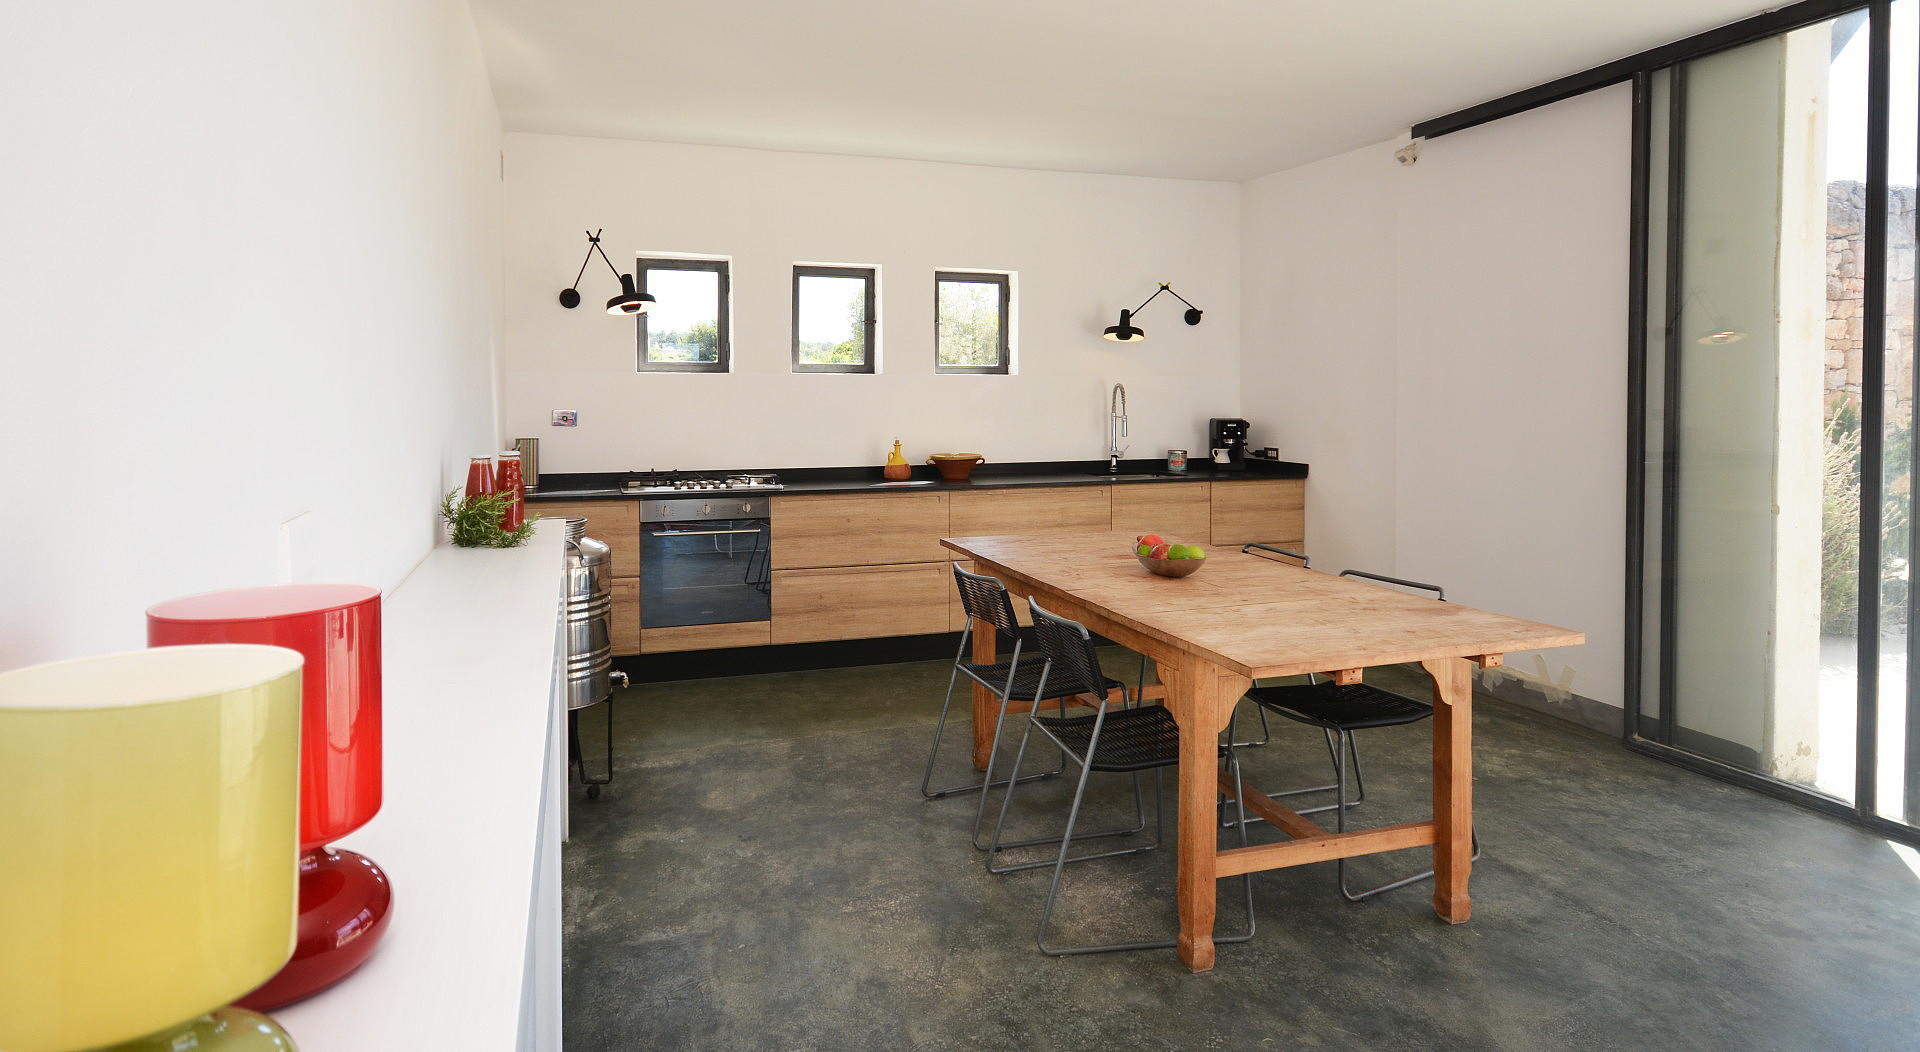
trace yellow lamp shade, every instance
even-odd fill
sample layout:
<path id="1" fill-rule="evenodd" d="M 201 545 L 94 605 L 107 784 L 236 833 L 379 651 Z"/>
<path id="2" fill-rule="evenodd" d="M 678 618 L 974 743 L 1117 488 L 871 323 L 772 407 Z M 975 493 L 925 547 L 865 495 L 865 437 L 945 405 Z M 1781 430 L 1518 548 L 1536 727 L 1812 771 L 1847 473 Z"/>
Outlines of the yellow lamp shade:
<path id="1" fill-rule="evenodd" d="M 225 1005 L 272 976 L 289 957 L 294 939 L 298 823 L 297 780 L 302 655 L 270 646 L 208 645 L 161 648 L 46 664 L 0 674 L 0 1048 L 12 1052 L 88 1048 L 143 1037 Z"/>

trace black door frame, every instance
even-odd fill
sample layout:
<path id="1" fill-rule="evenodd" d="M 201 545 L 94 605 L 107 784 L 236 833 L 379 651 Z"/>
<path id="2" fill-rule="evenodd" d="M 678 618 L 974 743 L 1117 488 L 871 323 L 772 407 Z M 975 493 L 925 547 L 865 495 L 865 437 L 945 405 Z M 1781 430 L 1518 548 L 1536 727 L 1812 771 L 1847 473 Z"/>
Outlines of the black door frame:
<path id="1" fill-rule="evenodd" d="M 1869 11 L 1869 102 L 1863 324 L 1863 390 L 1884 390 L 1887 162 L 1889 130 L 1891 0 L 1802 0 L 1796 3 L 1502 97 L 1419 122 L 1409 130 L 1412 138 L 1436 138 L 1617 84 L 1631 83 L 1633 97 L 1629 265 L 1625 694 L 1621 738 L 1627 748 L 1840 818 L 1894 840 L 1920 845 L 1920 828 L 1881 817 L 1876 812 L 1881 544 L 1884 467 L 1883 403 L 1879 398 L 1861 399 L 1862 487 L 1859 689 L 1855 801 L 1850 803 L 1798 785 L 1714 760 L 1674 745 L 1670 662 L 1663 667 L 1661 715 L 1643 720 L 1640 714 L 1644 665 L 1647 355 L 1653 73 L 1681 69 L 1686 62 L 1861 10 Z M 1909 766 L 1904 813 L 1920 824 L 1920 632 L 1908 633 L 1906 759 Z M 1668 260 L 1677 263 L 1678 200 L 1670 202 Z M 1663 516 L 1671 516 L 1675 468 L 1663 463 Z M 1920 571 L 1920 529 L 1909 529 L 1908 566 Z M 1920 481 L 1920 442 L 1910 442 L 1914 478 Z M 1663 617 L 1664 652 L 1671 653 L 1671 617 Z M 1671 614 L 1671 577 L 1664 576 L 1661 597 Z M 1917 622 L 1915 602 L 1920 590 L 1909 589 L 1909 623 Z M 1662 546 L 1672 545 L 1671 518 L 1662 532 Z M 1676 416 L 1669 405 L 1664 424 L 1671 429 Z M 1663 574 L 1671 575 L 1672 558 L 1663 558 Z M 1664 361 L 1676 367 L 1678 356 L 1669 352 Z M 1916 340 L 1916 366 L 1920 368 L 1920 340 Z"/>
<path id="2" fill-rule="evenodd" d="M 1709 48 L 1669 45 L 1681 58 L 1633 69 L 1628 371 L 1629 375 L 1625 701 L 1621 740 L 1629 749 L 1803 805 L 1910 844 L 1920 844 L 1920 829 L 1877 814 L 1879 680 L 1884 461 L 1884 408 L 1891 0 L 1797 6 L 1793 16 L 1747 27 L 1751 32 L 1716 31 L 1722 38 Z M 1646 575 L 1647 396 L 1653 76 L 1664 68 L 1670 75 L 1668 217 L 1664 272 L 1669 282 L 1663 304 L 1675 303 L 1681 248 L 1685 62 L 1853 11 L 1868 11 L 1869 58 L 1862 324 L 1861 493 L 1858 617 L 1856 784 L 1852 803 L 1797 784 L 1706 757 L 1674 744 L 1673 624 L 1676 529 L 1679 336 L 1671 307 L 1665 320 L 1661 552 L 1658 717 L 1643 717 Z M 1909 633 L 1907 763 L 1920 757 L 1920 664 L 1914 651 L 1920 639 Z M 1920 816 L 1920 778 L 1908 777 L 1905 814 Z M 1907 551 L 1908 565 L 1916 565 L 1915 551 Z"/>

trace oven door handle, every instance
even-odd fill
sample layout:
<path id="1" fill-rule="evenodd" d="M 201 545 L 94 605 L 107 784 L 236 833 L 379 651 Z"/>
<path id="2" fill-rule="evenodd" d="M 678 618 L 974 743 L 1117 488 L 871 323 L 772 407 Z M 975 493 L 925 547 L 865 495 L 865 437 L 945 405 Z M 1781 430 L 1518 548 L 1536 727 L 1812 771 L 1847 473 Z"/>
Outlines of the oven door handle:
<path id="1" fill-rule="evenodd" d="M 653 531 L 648 536 L 665 537 L 710 536 L 733 535 L 748 535 L 761 533 L 761 529 L 727 529 L 725 530 L 693 530 L 671 531 Z"/>

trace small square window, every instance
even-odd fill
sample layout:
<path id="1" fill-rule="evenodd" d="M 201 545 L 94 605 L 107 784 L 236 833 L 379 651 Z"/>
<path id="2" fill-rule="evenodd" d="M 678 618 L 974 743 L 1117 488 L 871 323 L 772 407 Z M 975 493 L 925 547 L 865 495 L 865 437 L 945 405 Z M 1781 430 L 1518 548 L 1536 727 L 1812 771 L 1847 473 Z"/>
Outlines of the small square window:
<path id="1" fill-rule="evenodd" d="M 1001 272 L 936 272 L 936 373 L 1006 374 L 1010 372 L 1010 276 Z"/>
<path id="2" fill-rule="evenodd" d="M 727 261 L 710 259 L 642 258 L 636 261 L 636 286 L 656 299 L 647 312 L 638 316 L 638 370 L 670 372 L 728 372 L 730 367 L 729 310 L 730 281 Z"/>
<path id="3" fill-rule="evenodd" d="M 793 372 L 872 373 L 876 371 L 877 318 L 875 308 L 875 272 L 874 268 L 795 265 L 793 274 Z"/>

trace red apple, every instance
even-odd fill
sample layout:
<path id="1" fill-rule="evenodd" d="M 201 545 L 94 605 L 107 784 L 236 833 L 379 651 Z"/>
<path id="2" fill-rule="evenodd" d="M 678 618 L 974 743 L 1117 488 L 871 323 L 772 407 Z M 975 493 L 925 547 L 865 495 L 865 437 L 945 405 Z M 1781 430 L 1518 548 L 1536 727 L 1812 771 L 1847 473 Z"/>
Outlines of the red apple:
<path id="1" fill-rule="evenodd" d="M 1166 542 L 1160 542 L 1153 545 L 1149 554 L 1149 558 L 1160 559 L 1164 559 L 1168 558 L 1170 547 Z"/>
<path id="2" fill-rule="evenodd" d="M 1137 543 L 1144 544 L 1151 546 L 1161 546 L 1167 543 L 1158 534 L 1148 533 L 1137 538 Z"/>

